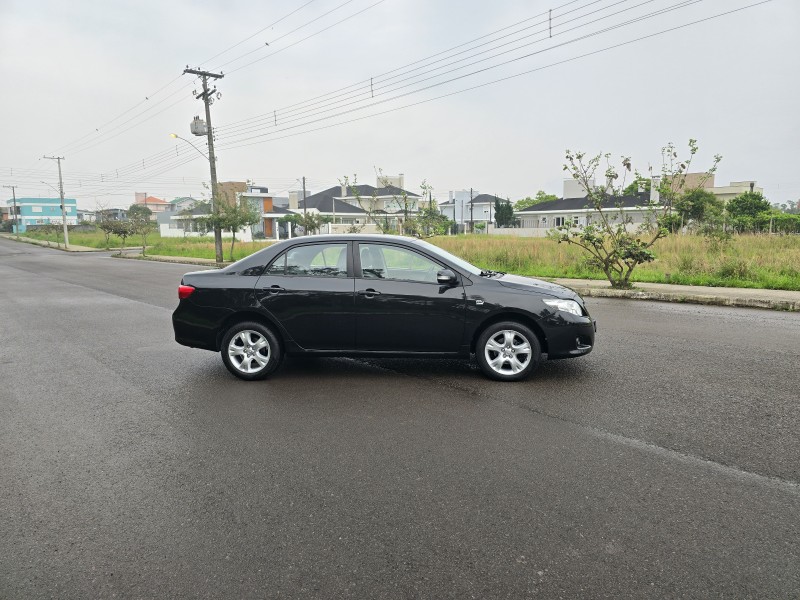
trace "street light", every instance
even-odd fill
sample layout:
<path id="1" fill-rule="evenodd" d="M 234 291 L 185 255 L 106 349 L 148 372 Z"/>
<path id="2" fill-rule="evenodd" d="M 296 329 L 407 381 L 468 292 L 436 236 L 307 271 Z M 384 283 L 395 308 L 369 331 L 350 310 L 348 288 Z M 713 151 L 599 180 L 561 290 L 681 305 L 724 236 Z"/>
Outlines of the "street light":
<path id="1" fill-rule="evenodd" d="M 199 153 L 208 161 L 210 162 L 209 157 L 198 148 L 191 142 L 175 133 L 169 133 L 170 137 L 182 140 L 188 144 L 192 147 Z"/>
<path id="2" fill-rule="evenodd" d="M 192 147 L 208 161 L 210 166 L 211 182 L 211 202 L 210 206 L 212 215 L 215 217 L 213 221 L 216 261 L 219 266 L 223 260 L 221 230 L 217 216 L 215 203 L 218 187 L 216 177 L 216 170 L 214 162 L 210 156 L 204 153 L 191 142 L 175 133 L 170 133 L 170 137 L 184 141 Z M 209 142 L 210 152 L 213 156 L 213 147 L 211 144 L 211 135 L 209 132 Z"/>

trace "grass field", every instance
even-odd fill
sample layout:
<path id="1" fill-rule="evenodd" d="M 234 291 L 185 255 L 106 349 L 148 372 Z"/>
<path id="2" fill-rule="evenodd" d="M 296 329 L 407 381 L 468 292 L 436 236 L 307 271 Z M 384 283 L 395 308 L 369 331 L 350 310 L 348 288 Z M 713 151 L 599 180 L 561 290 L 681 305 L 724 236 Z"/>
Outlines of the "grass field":
<path id="1" fill-rule="evenodd" d="M 657 258 L 654 262 L 638 266 L 632 277 L 632 281 L 727 287 L 743 287 L 800 290 L 800 236 L 781 236 L 749 235 L 735 236 L 725 247 L 713 249 L 702 236 L 676 235 L 659 240 L 654 249 Z M 539 238 L 516 238 L 508 236 L 462 236 L 435 237 L 431 242 L 481 267 L 538 277 L 604 278 L 603 272 L 586 266 L 585 255 L 579 248 Z"/>
<path id="2" fill-rule="evenodd" d="M 639 266 L 634 272 L 632 281 L 727 287 L 741 287 L 800 290 L 800 236 L 741 235 L 735 237 L 721 248 L 714 248 L 701 236 L 675 235 L 659 240 L 654 249 L 657 258 L 654 262 Z M 481 267 L 524 275 L 552 278 L 561 277 L 603 279 L 603 273 L 586 265 L 585 256 L 578 248 L 539 238 L 518 238 L 509 236 L 462 235 L 435 237 L 429 241 Z M 148 237 L 148 254 L 197 258 L 214 258 L 214 246 L 211 238 L 161 238 L 157 233 Z M 101 232 L 90 233 L 72 232 L 69 239 L 72 244 L 98 248 L 106 248 L 105 238 Z M 233 257 L 237 260 L 264 247 L 269 242 L 236 243 Z M 127 239 L 126 245 L 133 248 L 140 240 L 136 237 Z M 119 247 L 121 240 L 111 237 L 111 248 Z M 229 252 L 230 242 L 223 241 L 226 260 Z M 43 234 L 31 233 L 29 237 L 47 239 Z M 49 238 L 55 246 L 55 237 Z"/>

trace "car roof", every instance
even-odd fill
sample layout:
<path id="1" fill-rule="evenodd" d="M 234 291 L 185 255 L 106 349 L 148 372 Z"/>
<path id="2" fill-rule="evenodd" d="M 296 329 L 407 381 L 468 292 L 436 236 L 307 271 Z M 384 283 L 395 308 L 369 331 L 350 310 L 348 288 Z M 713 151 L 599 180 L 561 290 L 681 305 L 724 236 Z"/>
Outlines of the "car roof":
<path id="1" fill-rule="evenodd" d="M 293 242 L 340 241 L 390 241 L 416 244 L 419 240 L 416 238 L 405 236 L 386 234 L 362 234 L 355 233 L 351 234 L 319 234 L 296 237 L 289 240 L 281 240 L 280 244 L 287 245 Z"/>
<path id="2" fill-rule="evenodd" d="M 301 236 L 290 239 L 282 240 L 252 254 L 221 270 L 228 272 L 237 272 L 262 263 L 265 259 L 269 260 L 290 246 L 324 242 L 331 243 L 357 241 L 384 242 L 396 242 L 423 249 L 428 249 L 428 245 L 415 238 L 397 235 L 379 234 L 318 234 L 316 235 Z"/>

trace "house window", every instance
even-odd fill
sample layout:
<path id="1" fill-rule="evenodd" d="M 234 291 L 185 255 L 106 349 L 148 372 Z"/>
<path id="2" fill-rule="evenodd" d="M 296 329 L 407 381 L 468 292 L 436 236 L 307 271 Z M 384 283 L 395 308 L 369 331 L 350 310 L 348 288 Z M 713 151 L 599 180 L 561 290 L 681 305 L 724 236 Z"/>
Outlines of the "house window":
<path id="1" fill-rule="evenodd" d="M 578 216 L 574 216 L 573 219 L 573 224 L 574 226 L 578 226 L 579 224 L 579 218 Z"/>
<path id="2" fill-rule="evenodd" d="M 39 213 L 43 212 L 41 206 L 33 206 L 32 208 L 31 206 L 31 211 L 35 213 Z"/>
<path id="3" fill-rule="evenodd" d="M 547 226 L 548 221 L 546 216 L 541 218 L 541 226 L 543 227 Z"/>
<path id="4" fill-rule="evenodd" d="M 564 217 L 555 217 L 554 220 L 554 227 L 558 227 L 564 225 L 564 221 L 565 221 Z"/>

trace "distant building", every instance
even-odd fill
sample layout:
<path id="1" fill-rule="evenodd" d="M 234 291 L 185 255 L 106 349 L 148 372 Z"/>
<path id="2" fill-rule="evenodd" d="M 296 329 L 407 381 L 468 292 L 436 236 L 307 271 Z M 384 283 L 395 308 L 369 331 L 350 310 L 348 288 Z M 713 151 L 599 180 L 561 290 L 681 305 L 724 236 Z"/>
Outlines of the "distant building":
<path id="1" fill-rule="evenodd" d="M 18 213 L 19 233 L 25 232 L 28 226 L 35 225 L 43 225 L 53 223 L 63 223 L 60 198 L 32 198 L 25 197 L 16 199 Z M 67 225 L 74 225 L 78 224 L 77 205 L 77 200 L 70 198 L 64 198 Z M 8 199 L 6 203 L 9 211 L 10 218 L 13 219 L 13 199 Z"/>
<path id="2" fill-rule="evenodd" d="M 533 205 L 514 213 L 519 222 L 519 234 L 527 231 L 526 235 L 544 236 L 550 229 L 564 225 L 586 226 L 598 218 L 593 205 L 589 201 L 585 188 L 573 179 L 564 179 L 563 197 Z M 617 197 L 610 196 L 603 204 L 603 209 L 616 214 L 620 210 L 631 219 L 631 227 L 635 227 L 643 223 L 650 216 L 648 205 L 658 207 L 659 199 L 655 183 L 650 192 L 641 192 L 633 195 Z M 498 229 L 494 233 L 501 233 Z"/>
<path id="3" fill-rule="evenodd" d="M 110 221 L 116 221 L 127 220 L 127 211 L 119 208 L 112 208 L 108 209 L 99 209 L 95 211 L 95 219 L 97 222 Z"/>
<path id="4" fill-rule="evenodd" d="M 192 197 L 179 197 L 169 201 L 169 203 L 171 212 L 179 212 L 193 207 L 198 204 L 198 200 Z"/>
<path id="5" fill-rule="evenodd" d="M 95 211 L 82 209 L 77 209 L 77 218 L 79 222 L 95 222 L 96 218 Z"/>
<path id="6" fill-rule="evenodd" d="M 438 205 L 439 212 L 452 221 L 456 222 L 456 227 L 459 232 L 475 232 L 474 226 L 479 223 L 489 224 L 494 221 L 495 201 L 505 202 L 505 199 L 489 194 L 481 194 L 473 190 L 471 200 L 469 190 L 451 191 L 449 200 Z"/>
<path id="7" fill-rule="evenodd" d="M 157 214 L 170 211 L 172 207 L 171 204 L 159 198 L 153 196 L 149 196 L 145 193 L 135 192 L 135 204 L 143 205 L 152 211 L 151 219 L 155 220 Z"/>
<path id="8" fill-rule="evenodd" d="M 719 199 L 726 203 L 730 200 L 746 192 L 750 192 L 751 191 L 763 194 L 763 188 L 756 185 L 756 181 L 739 181 L 737 182 L 732 182 L 727 186 L 716 186 L 708 188 L 707 191 L 711 192 Z"/>
<path id="9" fill-rule="evenodd" d="M 204 227 L 200 218 L 210 214 L 210 207 L 207 202 L 179 212 L 172 211 L 159 213 L 156 218 L 161 237 L 201 237 L 205 236 L 213 238 L 214 234 L 213 229 L 208 229 Z M 252 234 L 249 228 L 245 228 L 236 232 L 236 239 L 245 242 L 252 242 Z M 232 231 L 223 229 L 220 234 L 224 238 L 232 237 Z"/>
<path id="10" fill-rule="evenodd" d="M 290 207 L 293 212 L 300 213 L 304 211 L 315 212 L 331 219 L 331 225 L 325 229 L 332 233 L 346 232 L 350 227 L 357 226 L 365 233 L 377 231 L 377 224 L 368 221 L 368 213 L 372 212 L 372 220 L 380 222 L 383 227 L 396 230 L 400 229 L 404 219 L 416 217 L 420 208 L 428 205 L 428 200 L 414 193 L 392 185 L 384 185 L 388 181 L 403 181 L 401 176 L 378 176 L 377 187 L 366 184 L 347 186 L 342 185 L 329 188 L 300 200 L 296 209 Z"/>
<path id="11" fill-rule="evenodd" d="M 280 239 L 281 233 L 278 220 L 292 213 L 287 208 L 276 206 L 275 202 L 267 187 L 251 185 L 239 196 L 240 201 L 246 202 L 261 215 L 261 219 L 259 223 L 251 227 L 251 232 L 253 236 L 263 237 L 266 239 Z M 286 202 L 288 205 L 288 198 L 285 198 Z M 289 231 L 290 227 L 285 230 Z"/>
<path id="12" fill-rule="evenodd" d="M 684 180 L 681 187 L 682 190 L 688 190 L 696 188 L 701 188 L 713 194 L 720 200 L 726 203 L 730 200 L 746 192 L 752 191 L 763 194 L 763 188 L 757 186 L 755 180 L 733 181 L 727 186 L 715 186 L 715 174 L 708 175 L 702 172 L 700 173 L 687 173 L 681 176 Z"/>
<path id="13" fill-rule="evenodd" d="M 218 182 L 217 187 L 217 195 L 220 201 L 231 204 L 237 200 L 240 194 L 245 193 L 248 188 L 248 184 L 245 182 L 227 181 L 229 182 Z"/>

